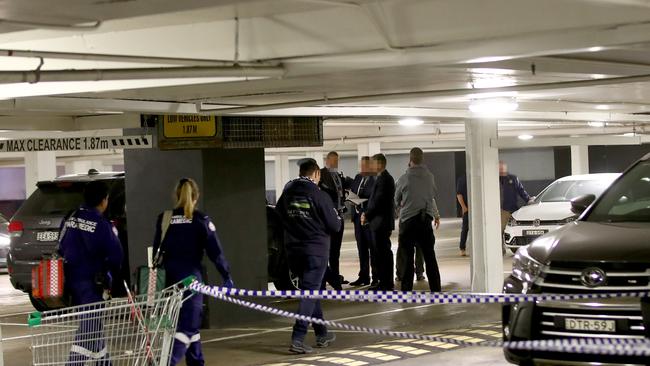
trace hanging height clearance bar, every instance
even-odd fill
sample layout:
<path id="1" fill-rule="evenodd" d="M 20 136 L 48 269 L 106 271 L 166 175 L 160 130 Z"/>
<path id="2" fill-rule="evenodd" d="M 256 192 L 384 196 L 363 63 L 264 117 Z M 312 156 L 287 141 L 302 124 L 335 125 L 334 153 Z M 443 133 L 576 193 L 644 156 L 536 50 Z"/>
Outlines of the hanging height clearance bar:
<path id="1" fill-rule="evenodd" d="M 32 152 L 55 151 L 75 151 L 98 150 L 129 149 L 148 149 L 153 148 L 153 140 L 151 135 L 142 135 L 141 136 L 81 137 L 47 138 L 18 139 L 12 140 L 0 140 L 0 153 L 5 152 L 9 153 L 14 152 Z"/>

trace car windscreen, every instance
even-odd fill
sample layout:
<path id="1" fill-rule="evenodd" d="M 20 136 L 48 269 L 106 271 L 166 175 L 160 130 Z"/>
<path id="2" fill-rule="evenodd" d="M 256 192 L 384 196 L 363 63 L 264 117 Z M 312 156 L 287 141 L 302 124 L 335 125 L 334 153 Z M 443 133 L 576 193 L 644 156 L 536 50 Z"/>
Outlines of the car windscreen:
<path id="1" fill-rule="evenodd" d="M 84 183 L 77 183 L 64 182 L 60 183 L 53 183 L 41 184 L 37 190 L 25 202 L 20 210 L 20 215 L 37 216 L 64 215 L 77 208 L 83 201 L 83 193 Z"/>
<path id="2" fill-rule="evenodd" d="M 570 201 L 574 198 L 588 194 L 592 194 L 598 197 L 611 183 L 611 180 L 569 180 L 565 181 L 558 181 L 553 183 L 538 196 L 536 202 L 565 202 Z"/>
<path id="3" fill-rule="evenodd" d="M 645 161 L 638 164 L 623 176 L 607 191 L 596 205 L 588 216 L 587 221 L 606 222 L 650 222 L 650 162 Z"/>

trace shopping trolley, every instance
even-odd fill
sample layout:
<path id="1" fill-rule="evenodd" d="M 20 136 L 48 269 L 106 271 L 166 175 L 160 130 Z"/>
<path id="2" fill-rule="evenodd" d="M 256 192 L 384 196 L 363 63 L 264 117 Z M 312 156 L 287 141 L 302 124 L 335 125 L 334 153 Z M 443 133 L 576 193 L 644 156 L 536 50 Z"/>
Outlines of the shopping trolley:
<path id="1" fill-rule="evenodd" d="M 189 277 L 181 282 L 152 295 L 133 296 L 130 291 L 127 298 L 30 314 L 28 322 L 32 330 L 32 345 L 33 365 L 80 365 L 116 366 L 125 365 L 168 366 L 181 306 L 184 300 L 184 292 L 195 277 Z"/>

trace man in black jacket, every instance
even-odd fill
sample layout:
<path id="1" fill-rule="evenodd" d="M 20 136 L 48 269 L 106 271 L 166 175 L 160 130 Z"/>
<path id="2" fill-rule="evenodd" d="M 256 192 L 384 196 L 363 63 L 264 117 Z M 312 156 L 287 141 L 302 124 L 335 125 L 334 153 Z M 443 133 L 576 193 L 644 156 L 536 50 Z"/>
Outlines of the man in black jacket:
<path id="1" fill-rule="evenodd" d="M 330 198 L 340 217 L 342 217 L 345 211 L 345 190 L 349 188 L 351 179 L 345 177 L 338 171 L 339 157 L 338 152 L 332 151 L 327 154 L 326 161 L 326 168 L 320 169 L 321 178 L 319 186 Z M 331 243 L 330 248 L 328 273 L 326 275 L 326 280 L 335 290 L 342 290 L 341 284 L 348 284 L 340 274 L 340 254 L 345 226 L 341 225 L 340 231 L 331 235 Z"/>
<path id="2" fill-rule="evenodd" d="M 361 225 L 360 219 L 367 206 L 367 201 L 359 204 L 356 204 L 352 213 L 352 221 L 354 226 L 359 258 L 360 268 L 357 280 L 351 283 L 352 286 L 361 286 L 371 284 L 371 268 L 372 270 L 372 285 L 378 285 L 378 276 L 376 260 L 376 254 L 372 237 L 372 233 L 367 225 Z M 370 167 L 370 156 L 362 156 L 360 163 L 360 173 L 356 175 L 351 186 L 351 191 L 361 199 L 368 199 L 373 190 L 375 178 L 372 175 Z"/>
<path id="3" fill-rule="evenodd" d="M 395 211 L 394 206 L 395 182 L 393 178 L 386 169 L 386 157 L 382 154 L 377 154 L 372 157 L 372 169 L 377 175 L 374 187 L 370 197 L 366 211 L 362 214 L 361 221 L 362 225 L 368 224 L 373 234 L 377 256 L 377 260 L 379 275 L 379 284 L 370 288 L 372 290 L 392 291 L 394 287 L 393 273 L 394 263 L 390 237 L 392 232 L 395 228 Z"/>
<path id="4" fill-rule="evenodd" d="M 314 159 L 306 159 L 300 165 L 300 178 L 288 183 L 277 203 L 276 210 L 281 218 L 286 232 L 285 239 L 290 267 L 293 273 L 299 277 L 301 290 L 321 290 L 329 257 L 330 235 L 339 232 L 342 222 L 329 197 L 317 187 L 320 179 L 320 170 Z M 296 321 L 293 330 L 290 352 L 300 354 L 310 353 L 314 350 L 303 342 L 310 324 L 304 321 Z M 298 313 L 305 316 L 322 319 L 323 315 L 320 301 L 309 299 L 300 299 Z M 334 334 L 329 332 L 324 325 L 313 324 L 316 335 L 316 346 L 320 348 L 327 347 L 335 338 Z"/>

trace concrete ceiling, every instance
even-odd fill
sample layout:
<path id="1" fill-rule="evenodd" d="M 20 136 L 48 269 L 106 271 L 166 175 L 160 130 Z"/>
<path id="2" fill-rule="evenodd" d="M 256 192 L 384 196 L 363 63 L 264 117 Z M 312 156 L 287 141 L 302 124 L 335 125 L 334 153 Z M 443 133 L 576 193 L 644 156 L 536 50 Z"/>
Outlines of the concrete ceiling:
<path id="1" fill-rule="evenodd" d="M 462 133 L 462 120 L 477 117 L 468 112 L 469 101 L 496 94 L 517 98 L 519 111 L 500 116 L 504 133 L 529 132 L 557 136 L 604 134 L 621 134 L 624 129 L 643 135 L 650 116 L 650 96 L 650 2 L 641 0 L 434 0 L 379 0 L 375 1 L 295 0 L 266 1 L 62 0 L 57 2 L 2 0 L 0 6 L 0 48 L 0 122 L 0 130 L 65 130 L 137 127 L 137 113 L 197 113 L 312 114 L 330 116 L 325 130 L 328 141 L 351 141 L 365 137 L 380 137 L 388 144 L 393 136 L 406 135 L 452 140 Z M 418 129 L 404 129 L 395 125 L 400 116 L 421 116 L 428 122 Z M 587 127 L 593 120 L 610 123 L 604 128 Z M 16 77 L 38 82 L 17 84 Z M 84 75 L 75 71 L 101 69 Z M 52 76 L 58 69 L 71 71 Z"/>

